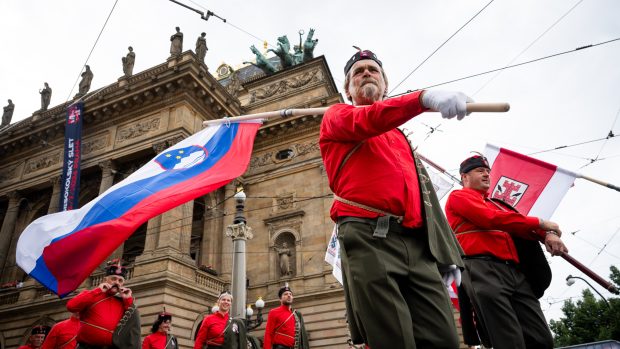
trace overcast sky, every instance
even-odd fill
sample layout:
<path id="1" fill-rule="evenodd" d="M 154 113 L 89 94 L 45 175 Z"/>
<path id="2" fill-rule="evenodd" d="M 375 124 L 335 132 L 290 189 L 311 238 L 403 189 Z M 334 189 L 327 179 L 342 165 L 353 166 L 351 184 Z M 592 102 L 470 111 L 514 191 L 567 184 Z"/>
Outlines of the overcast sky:
<path id="1" fill-rule="evenodd" d="M 184 50 L 193 49 L 200 32 L 206 32 L 209 50 L 205 60 L 212 74 L 223 61 L 234 67 L 253 57 L 248 47 L 253 44 L 262 49 L 263 39 L 274 45 L 278 36 L 287 34 L 292 44 L 299 41 L 298 31 L 313 28 L 318 39 L 315 56 L 324 55 L 338 86 L 342 85 L 344 64 L 355 51 L 351 45 L 374 51 L 384 63 L 391 87 L 395 87 L 428 56 L 489 2 L 476 0 L 458 1 L 289 1 L 182 0 L 187 4 L 206 12 L 205 7 L 229 21 L 225 23 L 213 17 L 205 23 L 197 14 L 166 0 L 119 0 L 88 62 L 94 74 L 91 91 L 114 82 L 122 75 L 121 60 L 130 44 L 136 52 L 135 73 L 164 62 L 169 55 L 170 37 L 178 25 L 184 34 Z M 461 90 L 480 102 L 509 102 L 512 110 L 505 114 L 473 114 L 462 121 L 444 120 L 436 113 L 423 114 L 406 125 L 421 153 L 455 173 L 460 161 L 489 142 L 527 154 L 556 147 L 605 138 L 609 132 L 620 133 L 620 40 L 610 43 L 507 70 L 496 76 L 490 74 L 440 86 L 435 89 Z M 589 45 L 620 38 L 620 2 L 613 0 L 538 0 L 504 1 L 493 2 L 393 92 L 397 93 L 437 84 L 504 66 L 511 62 L 518 63 Z M 62 103 L 78 91 L 74 86 L 86 59 L 114 4 L 114 0 L 87 1 L 67 0 L 46 1 L 2 0 L 0 4 L 0 31 L 3 35 L 0 68 L 0 105 L 5 107 L 8 97 L 16 104 L 13 122 L 27 118 L 40 107 L 39 90 L 47 81 L 53 90 L 51 107 Z M 552 217 L 564 230 L 564 240 L 573 256 L 608 280 L 610 265 L 620 265 L 620 193 L 578 178 Z M 620 185 L 620 136 L 610 139 L 533 155 L 541 160 L 606 181 Z M 562 301 L 569 298 L 578 299 L 586 285 L 580 281 L 568 288 L 563 280 L 570 274 L 582 274 L 557 257 L 550 260 L 555 279 L 540 302 L 548 319 L 560 317 Z M 425 124 L 440 129 L 429 136 Z M 594 285 L 608 298 L 611 294 Z"/>

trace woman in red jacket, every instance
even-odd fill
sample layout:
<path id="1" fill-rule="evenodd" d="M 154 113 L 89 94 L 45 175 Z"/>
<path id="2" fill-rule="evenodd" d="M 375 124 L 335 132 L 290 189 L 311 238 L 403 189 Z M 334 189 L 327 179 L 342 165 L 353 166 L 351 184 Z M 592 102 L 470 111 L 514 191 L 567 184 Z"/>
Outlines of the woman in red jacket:
<path id="1" fill-rule="evenodd" d="M 151 330 L 151 334 L 145 338 L 142 345 L 142 349 L 177 349 L 178 347 L 177 339 L 171 335 L 171 322 L 172 316 L 164 311 L 158 315 L 157 320 L 153 324 Z"/>

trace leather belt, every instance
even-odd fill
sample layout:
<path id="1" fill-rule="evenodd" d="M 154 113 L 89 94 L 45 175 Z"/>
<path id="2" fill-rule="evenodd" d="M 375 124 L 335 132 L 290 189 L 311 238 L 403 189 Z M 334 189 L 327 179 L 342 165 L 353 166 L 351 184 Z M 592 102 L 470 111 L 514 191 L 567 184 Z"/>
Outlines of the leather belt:
<path id="1" fill-rule="evenodd" d="M 339 217 L 337 221 L 338 225 L 345 223 L 352 222 L 364 223 L 369 225 L 376 230 L 377 225 L 379 220 L 380 220 L 388 216 L 383 216 L 375 219 L 358 217 L 345 216 L 343 217 Z M 389 231 L 401 234 L 409 234 L 420 231 L 420 228 L 410 228 L 402 226 L 402 224 L 398 223 L 396 219 L 389 219 Z"/>
<path id="2" fill-rule="evenodd" d="M 464 260 L 481 260 L 493 262 L 508 265 L 513 267 L 517 267 L 519 265 L 513 261 L 509 260 L 503 260 L 493 256 L 489 255 L 470 255 L 468 256 L 462 256 L 463 261 Z"/>

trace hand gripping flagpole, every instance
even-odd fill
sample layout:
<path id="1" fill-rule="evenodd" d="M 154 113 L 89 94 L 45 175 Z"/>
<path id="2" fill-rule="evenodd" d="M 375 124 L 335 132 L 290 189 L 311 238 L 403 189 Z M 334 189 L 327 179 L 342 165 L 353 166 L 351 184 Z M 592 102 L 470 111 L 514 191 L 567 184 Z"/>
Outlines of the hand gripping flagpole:
<path id="1" fill-rule="evenodd" d="M 269 119 L 278 117 L 285 118 L 292 116 L 307 115 L 323 115 L 329 107 L 321 107 L 319 108 L 293 109 L 285 109 L 277 111 L 264 112 L 260 113 L 225 118 L 221 119 L 209 120 L 203 122 L 203 126 L 214 125 L 224 123 L 258 119 Z M 467 112 L 506 112 L 510 109 L 510 105 L 507 103 L 467 103 Z"/>

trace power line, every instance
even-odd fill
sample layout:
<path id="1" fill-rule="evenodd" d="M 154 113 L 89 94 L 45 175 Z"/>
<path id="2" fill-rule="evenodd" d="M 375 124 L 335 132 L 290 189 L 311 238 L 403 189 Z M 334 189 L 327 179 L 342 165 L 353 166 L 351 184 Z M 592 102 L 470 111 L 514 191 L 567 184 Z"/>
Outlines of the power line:
<path id="1" fill-rule="evenodd" d="M 508 64 L 509 65 L 513 63 L 517 59 L 528 50 L 546 34 L 567 16 L 571 12 L 580 4 L 584 1 L 580 0 L 576 3 L 541 34 L 535 39 L 524 49 L 511 60 Z M 502 72 L 498 72 L 494 75 L 486 82 L 476 91 L 472 95 L 473 98 L 477 94 L 483 89 L 498 76 Z"/>
<path id="2" fill-rule="evenodd" d="M 582 46 L 574 49 L 557 53 L 520 63 L 506 66 L 499 68 L 479 73 L 474 74 L 459 78 L 436 84 L 413 90 L 408 90 L 402 93 L 390 96 L 390 98 L 399 96 L 420 90 L 424 90 L 435 87 L 452 83 L 472 78 L 503 70 L 517 67 L 559 56 L 574 52 L 591 48 L 611 43 L 620 40 L 620 37 L 598 43 Z"/>
<path id="3" fill-rule="evenodd" d="M 528 155 L 533 155 L 547 152 L 555 150 L 563 149 L 576 146 L 592 143 L 602 141 L 611 138 L 615 137 L 615 133 L 614 135 L 610 130 L 610 132 L 606 137 L 592 140 L 580 142 L 568 145 L 564 145 L 548 149 L 535 152 L 527 154 Z"/>
<path id="4" fill-rule="evenodd" d="M 70 100 L 71 96 L 72 93 L 76 85 L 77 84 L 82 72 L 82 70 L 86 65 L 98 42 L 116 6 L 118 2 L 118 0 L 116 0 L 101 29 L 83 65 L 80 70 L 75 82 L 70 91 L 65 103 L 66 103 Z"/>
<path id="5" fill-rule="evenodd" d="M 400 82 L 388 93 L 390 94 L 404 82 L 416 71 L 427 61 L 440 49 L 466 26 L 491 4 L 495 0 L 492 0 L 488 3 L 471 18 L 464 24 L 438 47 L 427 57 L 415 68 Z"/>
<path id="6" fill-rule="evenodd" d="M 276 47 L 270 44 L 269 44 L 267 40 L 261 38 L 242 28 L 238 26 L 233 24 L 229 21 L 225 21 L 225 23 L 242 32 L 262 42 L 267 42 L 270 47 L 274 48 Z M 198 3 L 192 0 L 188 0 L 188 1 L 201 8 L 208 11 L 205 7 Z"/>

